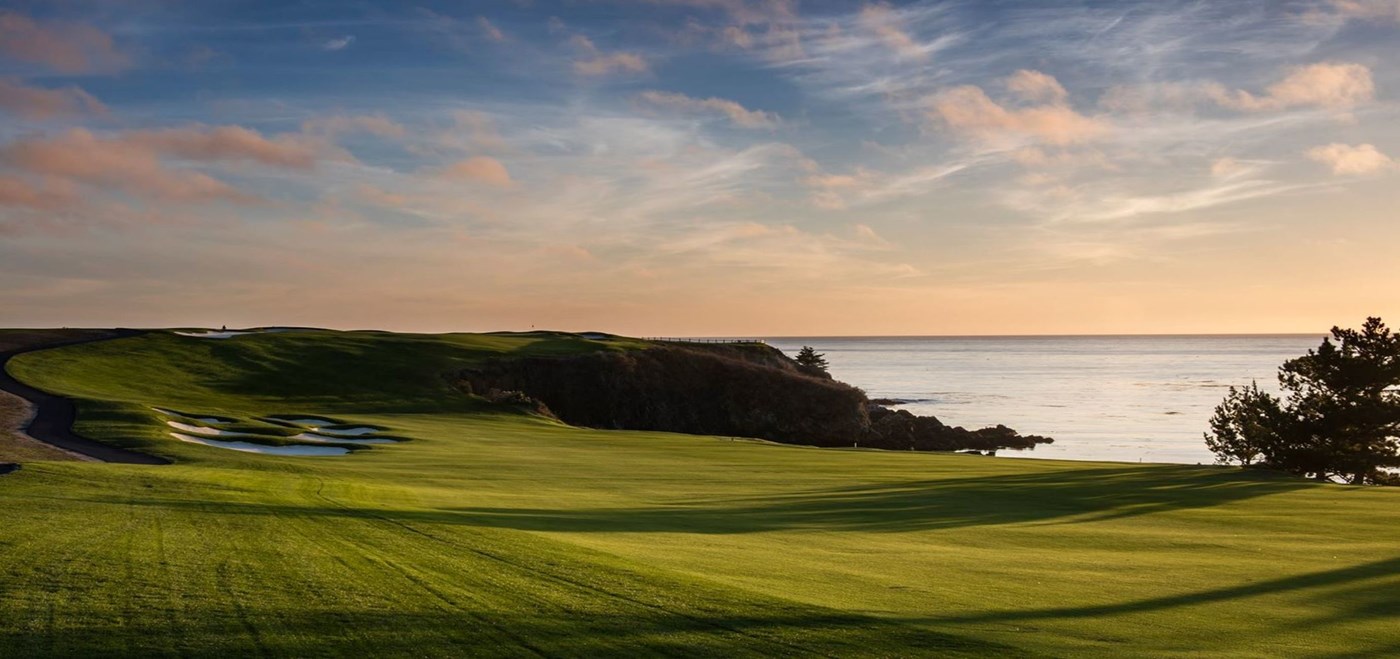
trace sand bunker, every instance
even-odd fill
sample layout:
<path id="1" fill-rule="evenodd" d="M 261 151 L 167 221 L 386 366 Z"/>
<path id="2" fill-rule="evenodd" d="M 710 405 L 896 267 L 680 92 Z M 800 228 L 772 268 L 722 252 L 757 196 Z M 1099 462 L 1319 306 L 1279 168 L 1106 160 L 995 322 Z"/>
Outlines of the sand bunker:
<path id="1" fill-rule="evenodd" d="M 337 425 L 341 422 L 329 419 L 313 417 L 297 417 L 293 418 L 287 417 L 266 417 L 270 420 L 301 426 L 312 428 L 318 428 L 333 425 Z"/>
<path id="2" fill-rule="evenodd" d="M 323 435 L 329 435 L 339 437 L 353 437 L 376 434 L 384 429 L 368 426 L 359 426 L 347 424 L 332 419 L 309 416 L 268 416 L 263 420 L 299 426 Z"/>
<path id="3" fill-rule="evenodd" d="M 166 416 L 177 417 L 191 420 L 213 425 L 223 425 L 232 423 L 236 420 L 222 417 L 206 416 L 201 416 L 181 413 L 176 411 L 157 407 L 153 407 L 152 409 Z"/>
<path id="4" fill-rule="evenodd" d="M 259 417 L 263 421 L 300 429 L 301 433 L 286 438 L 273 432 L 237 432 L 199 424 L 221 425 L 237 423 L 238 419 L 213 416 L 197 416 L 154 406 L 154 410 L 170 418 L 164 422 L 176 431 L 169 433 L 178 440 L 238 451 L 275 455 L 345 455 L 353 450 L 344 445 L 390 444 L 401 442 L 402 438 L 370 436 L 385 430 L 377 427 L 347 424 L 335 419 L 306 415 L 296 415 Z M 307 444 L 277 446 L 245 441 L 232 441 L 225 439 L 211 439 L 216 438 L 258 438 L 307 442 Z M 326 444 L 339 444 L 342 446 L 330 446 Z"/>
<path id="5" fill-rule="evenodd" d="M 173 333 L 181 336 L 211 339 L 226 339 L 241 335 L 256 333 L 251 331 L 214 331 L 193 332 L 184 332 L 178 331 Z"/>
<path id="6" fill-rule="evenodd" d="M 357 444 L 382 444 L 397 443 L 398 440 L 387 438 L 365 438 L 361 439 L 329 436 L 309 432 L 305 432 L 290 437 L 289 439 L 317 442 L 327 442 Z"/>
<path id="7" fill-rule="evenodd" d="M 355 426 L 351 427 L 340 428 L 322 427 L 312 428 L 322 434 L 343 437 L 352 437 L 375 434 L 381 431 L 379 429 L 365 426 Z"/>
<path id="8" fill-rule="evenodd" d="M 273 446 L 240 441 L 223 441 L 194 436 L 176 432 L 171 432 L 172 436 L 182 441 L 238 451 L 273 455 L 296 456 L 322 456 L 343 455 L 349 453 L 350 449 L 342 447 L 297 445 L 285 446 Z"/>
<path id="9" fill-rule="evenodd" d="M 263 333 L 268 333 L 293 331 L 293 328 L 265 328 L 261 329 L 239 330 L 220 330 L 190 331 L 175 331 L 174 334 L 189 337 L 211 339 L 227 339 L 241 335 Z"/>
<path id="10" fill-rule="evenodd" d="M 235 432 L 214 428 L 193 425 L 167 419 L 166 423 L 171 427 L 188 433 L 209 436 L 246 437 L 255 435 L 248 433 Z"/>

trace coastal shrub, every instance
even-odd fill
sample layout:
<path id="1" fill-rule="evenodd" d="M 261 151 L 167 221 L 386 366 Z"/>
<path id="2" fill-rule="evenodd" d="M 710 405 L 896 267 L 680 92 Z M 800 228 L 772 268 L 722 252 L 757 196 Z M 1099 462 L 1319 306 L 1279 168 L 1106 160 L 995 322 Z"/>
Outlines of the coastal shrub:
<path id="1" fill-rule="evenodd" d="M 494 388 L 490 388 L 480 395 L 491 403 L 513 407 L 530 414 L 552 418 L 557 418 L 545 403 L 518 390 L 505 390 Z M 464 385 L 469 393 L 471 385 Z"/>

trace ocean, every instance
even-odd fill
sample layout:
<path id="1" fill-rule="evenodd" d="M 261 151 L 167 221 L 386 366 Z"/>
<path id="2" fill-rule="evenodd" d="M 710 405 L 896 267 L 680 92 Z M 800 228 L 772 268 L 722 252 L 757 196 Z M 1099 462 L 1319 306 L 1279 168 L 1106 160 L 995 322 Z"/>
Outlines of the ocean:
<path id="1" fill-rule="evenodd" d="M 972 428 L 1003 424 L 1023 433 L 1051 436 L 1056 442 L 1026 451 L 1000 451 L 999 455 L 1029 458 L 1203 464 L 1215 461 L 1201 439 L 1214 408 L 1232 386 L 1244 386 L 1256 379 L 1261 387 L 1277 393 L 1277 366 L 1319 344 L 1323 335 L 989 337 L 806 337 L 770 339 L 769 343 L 792 356 L 805 344 L 826 355 L 834 378 L 864 389 L 871 398 L 890 398 L 911 401 L 896 408 L 939 418 L 944 423 Z"/>

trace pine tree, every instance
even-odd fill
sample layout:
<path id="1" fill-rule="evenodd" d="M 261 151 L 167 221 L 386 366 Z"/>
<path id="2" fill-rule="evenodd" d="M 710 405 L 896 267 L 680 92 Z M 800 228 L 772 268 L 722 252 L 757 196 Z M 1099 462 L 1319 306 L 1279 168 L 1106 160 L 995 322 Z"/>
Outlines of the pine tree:
<path id="1" fill-rule="evenodd" d="M 1291 393 L 1287 405 L 1304 451 L 1294 459 L 1310 457 L 1319 463 L 1302 465 L 1315 475 L 1322 471 L 1343 477 L 1355 484 L 1386 480 L 1384 469 L 1400 467 L 1400 335 L 1393 334 L 1379 318 L 1372 317 L 1358 330 L 1333 328 L 1331 338 L 1325 339 L 1318 349 L 1284 364 L 1280 370 L 1280 384 Z"/>
<path id="2" fill-rule="evenodd" d="M 1281 426 L 1282 409 L 1277 398 L 1259 389 L 1256 382 L 1247 387 L 1237 389 L 1232 386 L 1224 400 L 1216 409 L 1210 423 L 1211 430 L 1205 437 L 1208 448 L 1216 454 L 1218 462 L 1224 464 L 1238 463 L 1245 466 L 1264 461 L 1279 453 L 1281 441 L 1278 430 Z"/>
<path id="3" fill-rule="evenodd" d="M 815 352 L 815 349 L 809 346 L 803 346 L 799 351 L 795 359 L 800 368 L 806 371 L 825 374 L 828 370 L 828 363 L 823 354 Z"/>
<path id="4" fill-rule="evenodd" d="M 1317 349 L 1284 363 L 1279 370 L 1279 383 L 1288 394 L 1284 402 L 1258 390 L 1257 386 L 1231 392 L 1216 410 L 1205 440 L 1222 462 L 1258 463 L 1322 480 L 1338 477 L 1354 484 L 1396 484 L 1398 479 L 1393 470 L 1400 466 L 1400 335 L 1393 334 L 1379 318 L 1371 317 L 1360 330 L 1335 328 Z"/>

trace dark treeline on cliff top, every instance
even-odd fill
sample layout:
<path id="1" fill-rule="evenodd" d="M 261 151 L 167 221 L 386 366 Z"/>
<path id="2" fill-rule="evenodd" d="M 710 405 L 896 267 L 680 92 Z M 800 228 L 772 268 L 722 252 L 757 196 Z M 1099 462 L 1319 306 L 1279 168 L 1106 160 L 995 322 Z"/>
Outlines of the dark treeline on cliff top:
<path id="1" fill-rule="evenodd" d="M 872 404 L 863 391 L 812 369 L 804 369 L 777 349 L 762 344 L 696 345 L 662 345 L 643 350 L 603 351 L 568 357 L 536 357 L 494 360 L 458 373 L 458 386 L 466 392 L 500 402 L 523 403 L 573 425 L 610 429 L 655 430 L 696 434 L 753 437 L 785 443 L 830 447 L 857 446 L 886 449 L 943 451 L 1029 448 L 1052 439 L 1021 435 L 1003 426 L 973 430 L 948 426 L 929 416 L 922 417 Z"/>

